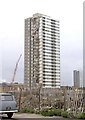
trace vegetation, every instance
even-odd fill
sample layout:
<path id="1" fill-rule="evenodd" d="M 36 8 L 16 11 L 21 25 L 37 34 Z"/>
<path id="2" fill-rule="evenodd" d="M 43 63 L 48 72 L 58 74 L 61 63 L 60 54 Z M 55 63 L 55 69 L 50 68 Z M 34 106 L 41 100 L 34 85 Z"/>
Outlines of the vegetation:
<path id="1" fill-rule="evenodd" d="M 54 116 L 61 116 L 61 114 L 62 110 L 58 109 L 54 109 Z"/>
<path id="2" fill-rule="evenodd" d="M 80 119 L 85 119 L 85 113 L 80 113 L 76 115 L 75 118 Z"/>
<path id="3" fill-rule="evenodd" d="M 58 109 L 45 109 L 41 111 L 41 114 L 44 116 L 61 116 L 62 110 Z"/>
<path id="4" fill-rule="evenodd" d="M 67 112 L 63 111 L 62 113 L 61 111 L 61 116 L 65 118 L 66 118 L 70 117 Z"/>
<path id="5" fill-rule="evenodd" d="M 20 109 L 20 113 L 34 113 L 34 110 L 26 108 L 21 110 Z"/>
<path id="6" fill-rule="evenodd" d="M 23 109 L 19 112 L 22 113 L 33 113 L 40 114 L 44 116 L 60 116 L 66 118 L 70 118 L 81 119 L 85 119 L 85 113 L 80 113 L 75 115 L 75 116 L 72 114 L 68 114 L 68 112 L 64 111 L 63 111 L 60 109 L 51 109 L 53 108 L 49 109 L 45 109 L 41 110 L 41 112 L 38 111 L 34 112 L 34 110 L 26 108 L 24 109 Z"/>
<path id="7" fill-rule="evenodd" d="M 44 109 L 46 110 L 42 110 L 41 113 L 43 116 L 53 116 L 54 115 L 52 110 Z"/>
<path id="8" fill-rule="evenodd" d="M 46 116 L 61 116 L 65 118 L 70 118 L 81 119 L 85 119 L 85 113 L 80 113 L 74 116 L 73 114 L 68 114 L 68 112 L 60 110 L 61 109 L 45 109 L 41 111 L 41 115 Z"/>

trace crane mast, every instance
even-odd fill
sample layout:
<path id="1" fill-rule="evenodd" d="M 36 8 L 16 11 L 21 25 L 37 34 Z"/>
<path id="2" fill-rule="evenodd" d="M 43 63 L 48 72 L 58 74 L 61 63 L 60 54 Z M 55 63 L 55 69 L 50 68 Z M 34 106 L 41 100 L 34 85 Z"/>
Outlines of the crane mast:
<path id="1" fill-rule="evenodd" d="M 22 55 L 21 53 L 18 60 L 16 63 L 14 71 L 13 76 L 11 83 L 13 83 L 15 79 L 16 72 L 18 67 L 18 64 Z"/>

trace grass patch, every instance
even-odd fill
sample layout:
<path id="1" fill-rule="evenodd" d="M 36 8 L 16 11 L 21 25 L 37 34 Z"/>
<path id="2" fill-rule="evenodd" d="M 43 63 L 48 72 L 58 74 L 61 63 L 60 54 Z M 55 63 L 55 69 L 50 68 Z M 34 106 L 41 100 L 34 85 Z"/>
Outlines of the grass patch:
<path id="1" fill-rule="evenodd" d="M 20 113 L 34 113 L 34 110 L 26 108 L 21 110 L 20 109 Z"/>
<path id="2" fill-rule="evenodd" d="M 61 113 L 62 111 L 58 109 L 45 109 L 41 111 L 41 115 L 46 116 L 61 116 Z"/>

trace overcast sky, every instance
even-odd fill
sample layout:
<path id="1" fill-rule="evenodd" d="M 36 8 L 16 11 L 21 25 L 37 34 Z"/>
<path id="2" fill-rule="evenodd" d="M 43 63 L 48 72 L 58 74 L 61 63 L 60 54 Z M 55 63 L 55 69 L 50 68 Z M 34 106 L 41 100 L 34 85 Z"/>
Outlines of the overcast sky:
<path id="1" fill-rule="evenodd" d="M 61 51 L 61 84 L 67 85 L 71 85 L 73 84 L 72 79 L 72 71 L 75 69 L 77 69 L 81 71 L 82 73 L 82 64 L 83 58 L 82 60 L 83 52 L 83 6 L 83 0 L 0 0 L 0 44 L 1 50 L 0 61 L 1 59 L 0 65 L 1 63 L 0 72 L 0 81 L 4 81 L 9 82 L 13 79 L 12 78 L 15 66 L 16 63 L 20 54 L 22 53 L 23 55 L 19 63 L 16 76 L 15 78 L 15 82 L 18 81 L 24 82 L 23 81 L 24 77 L 23 76 L 24 53 L 24 19 L 30 17 L 34 14 L 37 13 L 41 13 L 52 17 L 52 18 L 60 20 L 60 31 Z"/>

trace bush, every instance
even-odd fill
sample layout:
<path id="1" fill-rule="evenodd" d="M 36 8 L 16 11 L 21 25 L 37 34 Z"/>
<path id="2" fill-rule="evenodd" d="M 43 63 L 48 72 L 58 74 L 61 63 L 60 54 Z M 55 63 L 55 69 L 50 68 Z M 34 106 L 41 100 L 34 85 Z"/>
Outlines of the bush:
<path id="1" fill-rule="evenodd" d="M 61 114 L 62 110 L 58 109 L 54 109 L 54 115 L 57 116 L 61 116 Z"/>
<path id="2" fill-rule="evenodd" d="M 26 108 L 24 109 L 23 109 L 19 112 L 24 113 L 33 113 L 35 112 L 31 109 Z"/>
<path id="3" fill-rule="evenodd" d="M 54 111 L 50 110 L 47 112 L 47 116 L 54 116 Z"/>
<path id="4" fill-rule="evenodd" d="M 85 113 L 79 113 L 81 114 L 77 114 L 75 117 L 78 119 L 85 119 Z"/>
<path id="5" fill-rule="evenodd" d="M 65 118 L 68 118 L 69 117 L 67 112 L 63 111 L 62 113 L 61 111 L 61 116 Z"/>
<path id="6" fill-rule="evenodd" d="M 41 114 L 44 116 L 48 116 L 48 109 L 45 109 L 41 111 Z"/>
<path id="7" fill-rule="evenodd" d="M 76 118 L 74 114 L 71 112 L 69 113 L 68 114 L 69 118 Z"/>
<path id="8" fill-rule="evenodd" d="M 51 110 L 47 109 L 45 109 L 41 111 L 41 114 L 44 116 L 61 116 L 61 113 L 62 111 L 58 109 L 49 109 Z"/>

